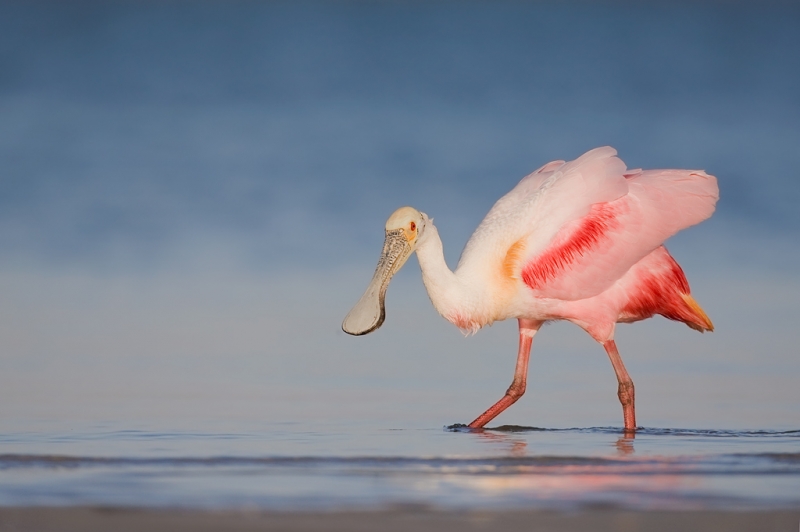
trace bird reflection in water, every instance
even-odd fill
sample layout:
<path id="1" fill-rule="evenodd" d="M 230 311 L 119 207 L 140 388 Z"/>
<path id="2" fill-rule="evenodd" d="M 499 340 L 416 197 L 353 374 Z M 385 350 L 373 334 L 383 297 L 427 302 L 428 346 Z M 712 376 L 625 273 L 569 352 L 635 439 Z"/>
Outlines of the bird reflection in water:
<path id="1" fill-rule="evenodd" d="M 469 431 L 477 434 L 479 438 L 488 443 L 496 444 L 500 443 L 505 445 L 510 456 L 515 457 L 523 457 L 528 455 L 528 441 L 520 434 L 533 431 L 544 431 L 549 430 L 532 427 L 524 427 L 506 425 L 495 428 L 474 430 Z M 614 444 L 619 456 L 632 456 L 635 452 L 634 442 L 635 438 L 635 432 L 629 431 L 623 431 L 622 435 L 618 437 Z"/>
<path id="2" fill-rule="evenodd" d="M 509 455 L 513 457 L 523 457 L 527 456 L 527 450 L 528 444 L 525 438 L 516 435 L 512 432 L 496 432 L 489 430 L 480 430 L 476 432 L 479 438 L 495 445 L 499 443 L 506 447 Z"/>
<path id="3" fill-rule="evenodd" d="M 635 432 L 628 431 L 624 431 L 622 436 L 619 437 L 616 442 L 615 445 L 619 455 L 624 456 L 632 455 L 635 451 L 634 446 Z"/>
<path id="4" fill-rule="evenodd" d="M 460 468 L 449 467 L 446 473 L 429 479 L 425 489 L 439 489 L 456 486 L 462 490 L 471 490 L 483 497 L 516 498 L 533 501 L 557 501 L 564 504 L 588 500 L 601 502 L 613 499 L 632 503 L 647 499 L 657 500 L 661 504 L 682 493 L 702 488 L 705 480 L 691 473 L 697 467 L 696 460 L 675 457 L 637 458 L 634 449 L 635 433 L 630 431 L 618 432 L 605 429 L 547 429 L 531 427 L 503 426 L 474 430 L 462 426 L 455 429 L 472 435 L 481 442 L 487 444 L 492 456 L 469 461 Z M 546 435 L 567 436 L 572 433 L 605 435 L 598 453 L 569 455 L 570 444 L 559 437 L 555 439 L 566 444 L 557 454 L 549 452 L 554 441 Z"/>

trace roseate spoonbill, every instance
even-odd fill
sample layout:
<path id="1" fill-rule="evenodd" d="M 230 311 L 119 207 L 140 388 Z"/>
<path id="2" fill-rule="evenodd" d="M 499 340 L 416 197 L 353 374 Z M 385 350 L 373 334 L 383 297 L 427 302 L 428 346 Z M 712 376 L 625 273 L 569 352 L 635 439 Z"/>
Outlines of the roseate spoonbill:
<path id="1" fill-rule="evenodd" d="M 581 327 L 606 349 L 618 381 L 618 396 L 622 405 L 625 431 L 636 430 L 633 382 L 625 368 L 614 341 L 615 323 L 643 320 L 657 314 L 679 321 L 700 332 L 713 330 L 712 322 L 692 297 L 683 271 L 662 243 L 678 231 L 707 219 L 713 213 L 718 197 L 717 178 L 698 170 L 628 170 L 611 146 L 593 149 L 572 162 L 552 161 L 521 180 L 519 184 L 495 203 L 466 245 L 455 272 L 450 271 L 444 259 L 442 242 L 431 218 L 413 208 L 404 206 L 393 213 L 386 222 L 384 247 L 375 273 L 365 293 L 343 321 L 342 330 L 353 335 L 364 335 L 378 329 L 385 319 L 384 298 L 390 279 L 416 250 L 428 295 L 439 314 L 468 334 L 496 321 L 517 318 L 519 326 L 519 351 L 513 380 L 504 397 L 469 424 L 471 428 L 482 428 L 525 393 L 528 363 L 533 337 L 546 320 L 567 320 Z"/>

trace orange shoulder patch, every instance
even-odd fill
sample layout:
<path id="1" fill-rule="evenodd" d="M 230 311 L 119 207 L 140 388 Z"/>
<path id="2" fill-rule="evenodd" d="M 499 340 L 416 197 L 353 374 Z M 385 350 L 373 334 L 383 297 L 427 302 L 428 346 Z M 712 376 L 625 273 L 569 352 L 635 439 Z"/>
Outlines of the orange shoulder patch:
<path id="1" fill-rule="evenodd" d="M 505 276 L 511 279 L 516 279 L 515 270 L 522 259 L 522 255 L 524 250 L 524 240 L 520 239 L 511 246 L 508 250 L 502 264 L 503 272 Z"/>

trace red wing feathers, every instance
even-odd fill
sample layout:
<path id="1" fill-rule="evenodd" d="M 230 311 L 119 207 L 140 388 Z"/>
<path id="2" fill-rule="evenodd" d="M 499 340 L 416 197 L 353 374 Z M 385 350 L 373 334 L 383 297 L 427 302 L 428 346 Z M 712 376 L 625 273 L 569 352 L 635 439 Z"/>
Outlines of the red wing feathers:
<path id="1" fill-rule="evenodd" d="M 611 203 L 601 203 L 592 206 L 588 215 L 577 221 L 574 228 L 565 227 L 554 239 L 552 244 L 543 253 L 526 264 L 522 271 L 522 280 L 533 289 L 540 288 L 563 272 L 585 254 L 599 247 L 603 242 L 609 240 L 609 232 L 620 227 L 618 219 L 619 209 L 614 207 Z"/>
<path id="2" fill-rule="evenodd" d="M 635 264 L 658 247 L 668 238 L 680 230 L 700 222 L 713 213 L 718 196 L 716 179 L 702 171 L 678 170 L 629 171 L 624 174 L 629 187 L 627 194 L 613 201 L 594 203 L 589 209 L 587 214 L 564 224 L 544 247 L 522 259 L 521 279 L 540 297 L 574 300 L 592 297 L 609 288 Z M 533 231 L 528 238 L 530 242 L 541 238 L 541 232 Z"/>

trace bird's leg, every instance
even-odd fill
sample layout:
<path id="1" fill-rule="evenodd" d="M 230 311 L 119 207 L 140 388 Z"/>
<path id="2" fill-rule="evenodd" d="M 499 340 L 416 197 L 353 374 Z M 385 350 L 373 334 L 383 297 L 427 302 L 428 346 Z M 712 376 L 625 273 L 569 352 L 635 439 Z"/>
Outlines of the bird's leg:
<path id="1" fill-rule="evenodd" d="M 635 410 L 635 400 L 634 385 L 632 380 L 626 370 L 618 351 L 614 339 L 604 341 L 603 345 L 610 359 L 618 380 L 618 396 L 623 409 L 625 432 L 636 431 Z"/>
<path id="2" fill-rule="evenodd" d="M 533 337 L 543 322 L 533 320 L 519 319 L 519 347 L 514 378 L 504 397 L 469 424 L 469 428 L 481 428 L 518 400 L 524 393 L 526 389 L 527 372 L 530 353 Z"/>

